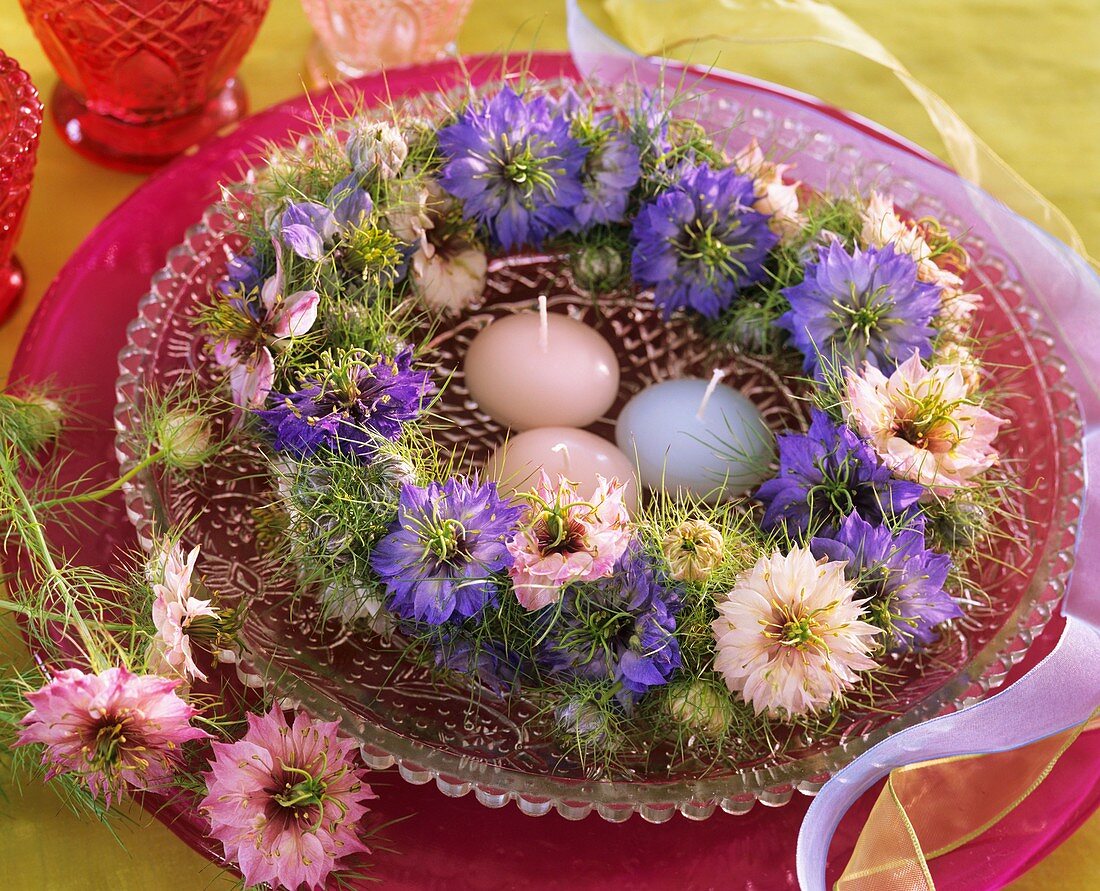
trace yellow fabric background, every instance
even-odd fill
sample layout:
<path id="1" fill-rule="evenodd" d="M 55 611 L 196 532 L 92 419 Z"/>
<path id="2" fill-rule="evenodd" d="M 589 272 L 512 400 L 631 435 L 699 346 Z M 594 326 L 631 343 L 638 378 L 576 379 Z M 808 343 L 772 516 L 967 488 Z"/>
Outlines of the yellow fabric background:
<path id="1" fill-rule="evenodd" d="M 835 0 L 837 4 L 894 51 L 913 72 L 944 97 L 1016 169 L 1069 215 L 1094 255 L 1100 253 L 1100 41 L 1100 5 L 1094 0 L 919 0 L 902 3 L 874 0 Z M 138 811 L 133 825 L 119 828 L 120 847 L 101 826 L 77 821 L 44 789 L 31 786 L 0 801 L 0 885 L 8 891 L 81 891 L 87 889 L 174 891 L 229 887 L 215 869 Z M 47 124 L 20 254 L 29 272 L 29 292 L 17 314 L 0 329 L 0 374 L 5 372 L 36 302 L 58 269 L 98 221 L 141 182 L 140 177 L 103 170 L 69 151 Z M 739 69 L 811 92 L 868 116 L 935 150 L 938 141 L 921 111 L 885 71 L 822 47 L 745 48 L 738 56 Z M 476 0 L 458 43 L 463 52 L 565 48 L 564 14 L 560 0 Z M 273 0 L 271 11 L 241 73 L 257 110 L 301 91 L 299 67 L 311 36 L 297 0 Z M 1017 891 L 1100 886 L 1100 817 L 1094 817 L 1078 834 L 1012 887 Z M 0 48 L 21 61 L 47 96 L 54 78 L 14 0 L 0 0 Z M 6 659 L 20 658 L 9 633 L 0 648 Z"/>

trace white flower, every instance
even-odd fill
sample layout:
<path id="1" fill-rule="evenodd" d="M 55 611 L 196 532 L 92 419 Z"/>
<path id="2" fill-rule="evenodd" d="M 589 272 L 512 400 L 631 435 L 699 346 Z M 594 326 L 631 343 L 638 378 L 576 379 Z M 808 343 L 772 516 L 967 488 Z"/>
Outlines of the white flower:
<path id="1" fill-rule="evenodd" d="M 408 147 L 400 131 L 390 123 L 370 121 L 356 121 L 346 144 L 346 149 L 349 160 L 355 172 L 362 176 L 370 176 L 376 174 L 384 179 L 391 179 L 397 176 L 408 154 Z"/>
<path id="2" fill-rule="evenodd" d="M 460 312 L 482 294 L 486 283 L 487 259 L 485 252 L 475 246 L 468 246 L 455 251 L 440 251 L 428 242 L 413 256 L 411 271 L 413 286 L 424 303 L 433 309 Z"/>
<path id="3" fill-rule="evenodd" d="M 702 582 L 722 563 L 724 551 L 722 536 L 714 527 L 704 521 L 688 519 L 669 531 L 662 541 L 662 551 L 670 567 L 672 578 L 679 581 Z"/>
<path id="4" fill-rule="evenodd" d="M 817 561 L 808 548 L 795 547 L 788 555 L 778 551 L 760 558 L 754 566 L 739 577 L 733 590 L 717 603 L 719 615 L 712 625 L 717 647 L 715 670 L 722 674 L 730 691 L 738 693 L 760 713 L 802 715 L 814 712 L 857 682 L 859 673 L 877 665 L 869 654 L 881 629 L 861 620 L 863 601 L 856 601 L 853 585 L 844 578 L 844 561 Z"/>
<path id="5" fill-rule="evenodd" d="M 777 235 L 790 236 L 797 234 L 806 225 L 806 220 L 799 212 L 798 182 L 788 183 L 783 180 L 783 174 L 791 165 L 769 163 L 757 142 L 754 138 L 748 146 L 736 155 L 733 160 L 734 165 L 740 172 L 753 178 L 756 200 L 753 206 L 756 211 L 770 215 L 769 226 Z"/>
<path id="6" fill-rule="evenodd" d="M 206 676 L 194 662 L 188 628 L 194 620 L 201 618 L 218 619 L 218 610 L 210 605 L 211 601 L 193 597 L 191 591 L 191 579 L 199 553 L 197 546 L 184 558 L 178 543 L 164 548 L 161 556 L 163 569 L 162 580 L 153 584 L 155 599 L 152 608 L 152 618 L 157 631 L 151 650 L 151 669 L 167 676 L 175 675 L 188 680 L 196 678 L 206 681 Z"/>

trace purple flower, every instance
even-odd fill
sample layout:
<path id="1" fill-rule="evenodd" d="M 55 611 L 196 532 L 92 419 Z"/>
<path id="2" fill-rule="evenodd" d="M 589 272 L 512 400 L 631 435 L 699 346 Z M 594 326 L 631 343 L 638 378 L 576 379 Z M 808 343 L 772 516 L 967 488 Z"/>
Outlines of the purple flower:
<path id="1" fill-rule="evenodd" d="M 266 277 L 265 269 L 261 258 L 254 254 L 232 256 L 226 267 L 226 276 L 217 285 L 218 291 L 225 296 L 230 296 L 235 294 L 248 295 L 260 289 Z"/>
<path id="2" fill-rule="evenodd" d="M 405 346 L 393 359 L 381 358 L 372 364 L 362 361 L 356 352 L 318 376 L 305 379 L 301 388 L 290 394 L 273 393 L 277 401 L 270 409 L 255 412 L 273 433 L 273 448 L 304 458 L 322 448 L 367 459 L 374 453 L 378 439 L 397 441 L 405 423 L 418 416 L 425 397 L 431 393 L 430 372 L 412 369 L 412 350 Z"/>
<path id="3" fill-rule="evenodd" d="M 326 245 L 338 235 L 346 234 L 363 225 L 373 210 L 373 202 L 368 192 L 360 187 L 357 175 L 351 174 L 336 184 L 330 192 L 324 204 L 311 201 L 294 202 L 289 205 L 279 218 L 279 234 L 285 245 L 299 256 L 317 262 L 324 256 Z"/>
<path id="4" fill-rule="evenodd" d="M 506 250 L 524 244 L 536 246 L 574 225 L 574 208 L 584 200 L 581 173 L 586 151 L 570 133 L 568 118 L 545 95 L 526 101 L 508 87 L 490 99 L 469 104 L 457 122 L 439 131 L 439 146 L 445 161 L 440 181 L 445 189 L 463 202 L 463 214 L 486 228 L 493 239 Z"/>
<path id="5" fill-rule="evenodd" d="M 790 332 L 792 344 L 805 355 L 804 369 L 820 377 L 832 367 L 861 368 L 866 361 L 888 374 L 916 350 L 924 359 L 931 355 L 934 331 L 930 324 L 940 305 L 939 287 L 918 281 L 916 262 L 908 255 L 896 253 L 892 245 L 848 253 L 838 240 L 820 248 L 817 261 L 807 265 L 803 282 L 783 290 L 792 307 L 776 321 L 776 326 Z"/>
<path id="6" fill-rule="evenodd" d="M 894 533 L 885 526 L 871 525 L 854 512 L 845 519 L 834 536 L 813 538 L 809 546 L 816 557 L 847 561 L 845 576 L 856 583 L 858 597 L 869 599 L 868 608 L 881 624 L 892 632 L 892 648 L 903 651 L 924 647 L 936 639 L 935 626 L 949 619 L 963 616 L 962 611 L 944 587 L 952 564 L 950 558 L 925 548 L 923 523 Z"/>
<path id="7" fill-rule="evenodd" d="M 443 626 L 431 641 L 436 653 L 436 667 L 476 677 L 479 682 L 497 694 L 504 694 L 515 687 L 522 671 L 522 661 L 514 651 L 510 651 L 504 646 L 488 641 L 474 640 L 448 626 Z"/>
<path id="8" fill-rule="evenodd" d="M 572 584 L 565 593 L 559 617 L 547 616 L 555 622 L 548 631 L 545 659 L 550 670 L 574 677 L 617 682 L 616 697 L 623 706 L 629 707 L 650 688 L 665 684 L 681 663 L 679 645 L 674 635 L 681 591 L 660 576 L 653 562 L 635 542 L 619 559 L 611 576 L 593 582 Z"/>
<path id="9" fill-rule="evenodd" d="M 453 618 L 461 619 L 475 616 L 485 605 L 496 600 L 499 581 L 493 577 L 510 567 L 512 559 L 505 545 L 525 509 L 500 497 L 495 483 L 481 483 L 476 479 L 452 478 L 441 484 L 434 481 L 424 488 L 406 483 L 401 490 L 397 516 L 389 533 L 376 544 L 371 555 L 371 566 L 387 588 L 389 609 L 403 618 L 439 625 Z"/>
<path id="10" fill-rule="evenodd" d="M 641 207 L 633 224 L 633 279 L 654 289 L 654 299 L 667 316 L 680 309 L 690 308 L 709 318 L 717 317 L 745 287 L 763 279 L 766 256 L 779 239 L 768 227 L 768 216 L 752 210 L 755 199 L 753 180 L 731 168 L 712 170 L 708 164 L 682 164 L 678 183 Z"/>
<path id="11" fill-rule="evenodd" d="M 625 217 L 631 193 L 641 174 L 638 149 L 618 125 L 613 116 L 606 114 L 592 119 L 576 118 L 573 129 L 578 130 L 581 144 L 588 150 L 582 174 L 584 199 L 573 209 L 579 229 L 599 224 L 607 224 L 621 221 Z"/>
<path id="12" fill-rule="evenodd" d="M 807 433 L 783 433 L 777 437 L 780 467 L 776 476 L 762 484 L 755 495 L 766 506 L 762 523 L 765 528 L 784 527 L 790 535 L 831 534 L 852 511 L 870 522 L 881 523 L 885 518 L 900 516 L 918 501 L 925 489 L 919 484 L 894 478 L 869 445 L 845 424 L 833 422 L 826 413 L 814 409 Z"/>

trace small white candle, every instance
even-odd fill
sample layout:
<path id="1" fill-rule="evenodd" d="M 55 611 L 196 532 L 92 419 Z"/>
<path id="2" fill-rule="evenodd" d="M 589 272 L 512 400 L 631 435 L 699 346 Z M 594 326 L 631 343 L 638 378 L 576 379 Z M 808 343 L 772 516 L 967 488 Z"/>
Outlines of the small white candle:
<path id="1" fill-rule="evenodd" d="M 758 409 L 740 393 L 720 383 L 722 374 L 717 371 L 710 381 L 686 378 L 652 385 L 631 398 L 617 420 L 616 439 L 620 449 L 636 461 L 640 480 L 647 488 L 674 493 L 684 491 L 711 501 L 741 495 L 758 485 L 766 477 L 774 451 L 774 438 Z"/>
<path id="2" fill-rule="evenodd" d="M 471 396 L 479 408 L 503 426 L 523 430 L 546 426 L 585 427 L 604 415 L 616 400 L 620 374 L 617 356 L 608 342 L 597 331 L 568 316 L 547 312 L 545 298 L 540 298 L 539 312 L 510 315 L 492 322 L 473 339 L 467 351 L 464 367 L 465 380 Z"/>
<path id="3" fill-rule="evenodd" d="M 576 483 L 582 497 L 593 493 L 597 484 L 597 475 L 624 483 L 624 503 L 631 512 L 638 506 L 639 490 L 632 461 L 613 444 L 585 430 L 561 427 L 549 427 L 530 430 L 511 436 L 491 457 L 486 465 L 486 477 L 499 482 L 502 495 L 531 490 L 538 481 L 540 471 L 545 471 L 554 483 L 560 475 Z"/>

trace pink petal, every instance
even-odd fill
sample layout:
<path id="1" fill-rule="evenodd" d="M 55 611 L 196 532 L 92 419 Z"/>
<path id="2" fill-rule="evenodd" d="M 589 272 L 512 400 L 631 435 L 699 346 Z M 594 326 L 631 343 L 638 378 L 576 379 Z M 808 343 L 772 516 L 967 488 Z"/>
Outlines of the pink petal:
<path id="1" fill-rule="evenodd" d="M 308 332 L 316 321 L 319 295 L 316 291 L 301 291 L 287 297 L 275 324 L 274 331 L 277 337 L 296 337 L 301 336 Z"/>

